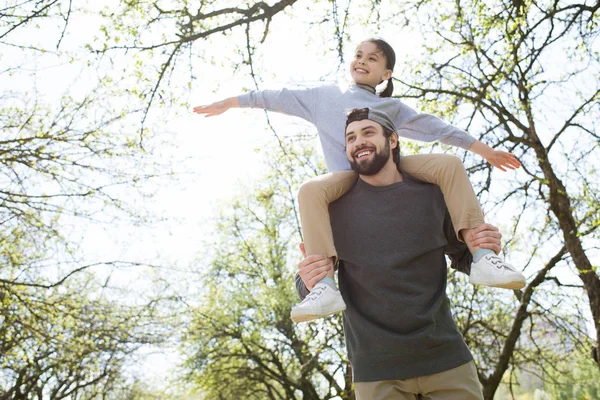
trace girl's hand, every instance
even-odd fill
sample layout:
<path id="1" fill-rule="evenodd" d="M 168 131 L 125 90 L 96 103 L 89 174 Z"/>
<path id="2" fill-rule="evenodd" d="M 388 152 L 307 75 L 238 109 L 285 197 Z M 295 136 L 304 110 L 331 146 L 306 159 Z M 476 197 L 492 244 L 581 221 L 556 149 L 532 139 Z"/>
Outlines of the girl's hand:
<path id="1" fill-rule="evenodd" d="M 508 169 L 513 170 L 519 168 L 521 164 L 516 157 L 512 154 L 504 151 L 496 150 L 492 150 L 485 158 L 491 165 L 499 169 L 504 172 Z"/>
<path id="2" fill-rule="evenodd" d="M 476 139 L 471 145 L 468 150 L 483 157 L 493 166 L 504 172 L 508 169 L 514 170 L 518 168 L 522 165 L 513 154 L 504 151 L 496 150 L 484 143 Z"/>
<path id="3" fill-rule="evenodd" d="M 197 114 L 203 114 L 208 117 L 219 115 L 223 113 L 233 107 L 239 107 L 237 97 L 233 97 L 224 100 L 213 103 L 208 105 L 198 106 L 193 108 L 193 112 Z"/>

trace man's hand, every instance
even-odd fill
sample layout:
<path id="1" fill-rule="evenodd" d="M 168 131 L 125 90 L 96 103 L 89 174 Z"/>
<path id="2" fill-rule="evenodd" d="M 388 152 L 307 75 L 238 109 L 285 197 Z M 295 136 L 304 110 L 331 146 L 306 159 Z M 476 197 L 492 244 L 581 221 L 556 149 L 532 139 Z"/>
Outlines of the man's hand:
<path id="1" fill-rule="evenodd" d="M 230 108 L 239 107 L 239 103 L 236 97 L 232 97 L 224 100 L 213 103 L 208 105 L 198 106 L 193 108 L 193 112 L 197 114 L 203 114 L 208 117 L 219 115 L 230 109 Z"/>
<path id="2" fill-rule="evenodd" d="M 308 290 L 311 291 L 316 283 L 327 276 L 328 272 L 333 270 L 334 267 L 333 262 L 330 258 L 324 255 L 312 255 L 307 257 L 304 245 L 304 243 L 300 243 L 300 250 L 305 258 L 298 265 L 298 272 Z"/>
<path id="3" fill-rule="evenodd" d="M 485 156 L 486 160 L 493 166 L 499 169 L 504 172 L 508 169 L 514 170 L 518 168 L 522 165 L 515 156 L 511 153 L 503 151 L 498 150 L 494 150 Z"/>
<path id="4" fill-rule="evenodd" d="M 497 227 L 487 223 L 476 227 L 471 233 L 470 246 L 490 249 L 497 254 L 499 254 L 501 250 L 501 241 L 502 235 Z"/>

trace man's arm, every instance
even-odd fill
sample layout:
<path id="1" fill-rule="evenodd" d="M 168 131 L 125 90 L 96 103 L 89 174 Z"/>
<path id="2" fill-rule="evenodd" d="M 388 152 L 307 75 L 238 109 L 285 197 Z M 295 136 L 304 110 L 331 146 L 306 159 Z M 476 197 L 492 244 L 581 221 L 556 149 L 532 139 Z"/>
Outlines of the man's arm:
<path id="1" fill-rule="evenodd" d="M 333 261 L 330 258 L 323 255 L 312 255 L 307 257 L 305 252 L 304 243 L 300 243 L 300 249 L 304 257 L 304 258 L 298 265 L 298 271 L 295 276 L 295 283 L 297 292 L 301 300 L 310 292 L 316 283 L 327 276 L 328 272 L 334 269 Z"/>
<path id="2" fill-rule="evenodd" d="M 451 267 L 466 274 L 470 274 L 470 269 L 473 258 L 466 245 L 457 238 L 450 216 L 447 210 L 444 222 L 444 232 L 448 243 L 444 248 L 444 252 L 450 257 L 451 263 Z M 497 254 L 501 251 L 501 238 L 502 236 L 497 227 L 487 223 L 477 227 L 473 233 L 473 245 L 490 249 Z"/>

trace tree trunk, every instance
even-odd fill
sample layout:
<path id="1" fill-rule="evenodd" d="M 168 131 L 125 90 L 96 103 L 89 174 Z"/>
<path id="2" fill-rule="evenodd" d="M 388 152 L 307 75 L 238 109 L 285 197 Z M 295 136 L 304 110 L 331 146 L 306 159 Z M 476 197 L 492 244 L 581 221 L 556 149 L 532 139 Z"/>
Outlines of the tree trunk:
<path id="1" fill-rule="evenodd" d="M 533 136 L 535 141 L 531 146 L 535 151 L 541 168 L 547 181 L 550 192 L 549 198 L 550 208 L 558 220 L 561 229 L 563 233 L 565 246 L 570 254 L 582 280 L 588 296 L 595 328 L 596 330 L 596 349 L 600 343 L 600 279 L 594 270 L 589 259 L 586 255 L 579 237 L 576 223 L 573 214 L 569 198 L 565 187 L 561 180 L 556 176 L 548 159 L 548 154 L 534 132 Z M 600 362 L 597 361 L 598 366 L 600 369 Z"/>

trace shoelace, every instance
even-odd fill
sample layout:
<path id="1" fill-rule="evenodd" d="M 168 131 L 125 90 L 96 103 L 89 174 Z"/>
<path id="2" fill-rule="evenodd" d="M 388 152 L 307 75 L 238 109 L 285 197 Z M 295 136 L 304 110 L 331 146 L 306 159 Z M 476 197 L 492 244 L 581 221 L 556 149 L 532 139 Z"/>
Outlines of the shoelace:
<path id="1" fill-rule="evenodd" d="M 313 289 L 309 294 L 302 302 L 303 303 L 316 299 L 325 289 L 320 287 L 316 288 L 313 288 Z"/>
<path id="2" fill-rule="evenodd" d="M 489 255 L 488 258 L 491 264 L 495 266 L 499 270 L 504 268 L 511 271 L 515 271 L 516 270 L 509 265 L 504 262 L 503 262 L 501 258 L 496 255 Z"/>

